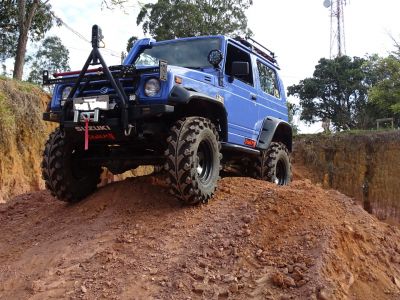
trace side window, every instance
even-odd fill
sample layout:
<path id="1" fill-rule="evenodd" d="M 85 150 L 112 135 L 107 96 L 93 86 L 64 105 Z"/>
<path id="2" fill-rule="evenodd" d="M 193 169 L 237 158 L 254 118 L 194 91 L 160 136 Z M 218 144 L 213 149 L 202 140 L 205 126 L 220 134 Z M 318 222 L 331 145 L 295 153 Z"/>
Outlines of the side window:
<path id="1" fill-rule="evenodd" d="M 249 74 L 245 76 L 235 76 L 238 80 L 243 81 L 243 82 L 252 86 L 254 85 L 253 80 L 253 78 L 251 60 L 250 54 L 236 47 L 231 44 L 228 44 L 227 51 L 226 59 L 225 70 L 226 75 L 231 76 L 232 76 L 232 63 L 235 61 L 248 62 L 249 64 Z"/>
<path id="2" fill-rule="evenodd" d="M 265 65 L 258 61 L 257 60 L 257 65 L 259 73 L 260 80 L 260 84 L 261 88 L 264 92 L 277 98 L 280 98 L 280 94 L 278 82 L 276 72 L 271 68 Z"/>

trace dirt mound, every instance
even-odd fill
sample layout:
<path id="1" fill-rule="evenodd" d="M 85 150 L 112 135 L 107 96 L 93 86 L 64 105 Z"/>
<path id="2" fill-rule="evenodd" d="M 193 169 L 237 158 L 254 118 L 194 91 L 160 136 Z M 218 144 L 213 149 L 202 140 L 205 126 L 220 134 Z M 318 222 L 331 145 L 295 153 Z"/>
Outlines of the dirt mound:
<path id="1" fill-rule="evenodd" d="M 49 95 L 45 93 L 37 86 L 27 83 L 11 80 L 0 76 L 0 184 L 0 203 L 5 201 L 10 197 L 26 192 L 39 189 L 44 187 L 44 183 L 41 179 L 40 165 L 42 148 L 49 132 L 52 130 L 50 125 L 45 124 L 42 120 L 42 112 L 45 111 L 49 99 Z"/>
<path id="2" fill-rule="evenodd" d="M 167 189 L 157 177 L 132 178 L 105 186 L 96 193 L 79 204 L 69 205 L 56 201 L 45 191 L 18 196 L 6 204 L 0 205 L 0 299 L 37 299 L 60 298 L 103 299 L 344 299 L 400 299 L 400 229 L 383 223 L 365 212 L 349 198 L 335 191 L 327 191 L 314 186 L 307 180 L 296 181 L 289 187 L 278 187 L 268 183 L 246 178 L 225 178 L 220 182 L 217 194 L 208 204 L 195 207 L 182 207 L 176 199 L 167 195 Z"/>

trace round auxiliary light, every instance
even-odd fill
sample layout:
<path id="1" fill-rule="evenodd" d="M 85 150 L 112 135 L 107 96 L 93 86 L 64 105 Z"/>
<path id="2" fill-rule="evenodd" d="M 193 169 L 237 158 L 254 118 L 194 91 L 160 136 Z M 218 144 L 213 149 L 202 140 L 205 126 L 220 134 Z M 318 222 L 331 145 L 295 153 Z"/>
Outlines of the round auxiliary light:
<path id="1" fill-rule="evenodd" d="M 220 63 L 223 59 L 223 54 L 220 50 L 216 49 L 212 50 L 211 50 L 208 55 L 208 62 L 216 68 L 218 67 Z"/>
<path id="2" fill-rule="evenodd" d="M 144 92 L 146 96 L 151 97 L 152 97 L 158 94 L 160 90 L 161 87 L 160 82 L 159 80 L 155 78 L 150 78 L 152 79 L 147 80 L 144 86 Z"/>
<path id="3" fill-rule="evenodd" d="M 62 93 L 62 100 L 66 100 L 68 97 L 72 89 L 72 87 L 71 86 L 67 86 L 63 88 Z"/>

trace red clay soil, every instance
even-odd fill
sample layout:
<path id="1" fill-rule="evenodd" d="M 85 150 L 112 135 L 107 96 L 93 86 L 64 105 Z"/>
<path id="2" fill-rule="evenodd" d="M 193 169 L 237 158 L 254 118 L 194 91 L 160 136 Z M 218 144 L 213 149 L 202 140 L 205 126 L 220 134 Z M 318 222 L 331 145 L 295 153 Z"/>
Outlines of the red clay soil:
<path id="1" fill-rule="evenodd" d="M 303 179 L 296 180 L 288 187 L 279 187 L 266 182 L 240 177 L 222 179 L 215 197 L 207 204 L 194 207 L 185 207 L 167 193 L 167 189 L 157 177 L 145 176 L 107 185 L 79 204 L 70 205 L 57 201 L 44 191 L 19 196 L 0 207 L 0 299 L 263 299 L 400 299 L 400 229 L 381 222 L 364 211 L 349 198 L 333 190 L 324 190 Z"/>

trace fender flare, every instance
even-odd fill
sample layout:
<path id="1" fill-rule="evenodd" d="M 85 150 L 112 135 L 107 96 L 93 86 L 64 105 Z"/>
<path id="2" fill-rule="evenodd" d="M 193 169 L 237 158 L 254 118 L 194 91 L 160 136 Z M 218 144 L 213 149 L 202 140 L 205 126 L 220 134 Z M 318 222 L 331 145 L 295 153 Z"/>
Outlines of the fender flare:
<path id="1" fill-rule="evenodd" d="M 269 116 L 264 119 L 259 137 L 256 148 L 264 150 L 267 149 L 272 141 L 278 141 L 284 143 L 289 151 L 292 152 L 292 128 L 289 123 L 283 120 L 273 117 Z"/>
<path id="2" fill-rule="evenodd" d="M 196 91 L 187 89 L 181 86 L 175 85 L 172 89 L 168 97 L 168 102 L 172 104 L 188 104 L 191 100 L 196 99 L 208 101 L 218 105 L 226 112 L 223 102 L 217 99 Z"/>
<path id="3" fill-rule="evenodd" d="M 220 99 L 214 98 L 202 93 L 192 90 L 187 89 L 182 86 L 174 85 L 168 97 L 168 104 L 170 104 L 178 107 L 182 105 L 189 105 L 193 104 L 193 106 L 198 107 L 198 104 L 210 105 L 214 108 L 211 110 L 212 114 L 219 119 L 222 135 L 222 140 L 226 142 L 228 132 L 227 115 L 228 115 L 222 98 Z M 198 111 L 195 113 L 199 113 L 206 118 L 211 112 L 202 111 Z M 184 111 L 187 109 L 183 109 Z"/>

